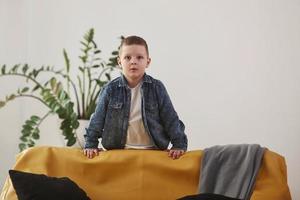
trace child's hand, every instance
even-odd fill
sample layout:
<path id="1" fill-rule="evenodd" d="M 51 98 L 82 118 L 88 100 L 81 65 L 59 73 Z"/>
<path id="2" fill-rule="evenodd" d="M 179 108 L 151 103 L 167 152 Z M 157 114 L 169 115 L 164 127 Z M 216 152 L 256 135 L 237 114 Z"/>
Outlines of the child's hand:
<path id="1" fill-rule="evenodd" d="M 95 156 L 98 156 L 100 151 L 102 151 L 102 149 L 94 148 L 87 148 L 82 151 L 84 151 L 84 155 L 91 159 Z"/>
<path id="2" fill-rule="evenodd" d="M 169 149 L 168 156 L 171 157 L 173 159 L 177 159 L 182 156 L 185 152 L 184 150 L 178 149 L 171 149 L 170 151 Z"/>

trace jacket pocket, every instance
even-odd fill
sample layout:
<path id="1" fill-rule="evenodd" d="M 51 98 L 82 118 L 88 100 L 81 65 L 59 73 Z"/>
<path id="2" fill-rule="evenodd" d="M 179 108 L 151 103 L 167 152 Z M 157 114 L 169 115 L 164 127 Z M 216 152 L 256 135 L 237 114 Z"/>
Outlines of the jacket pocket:
<path id="1" fill-rule="evenodd" d="M 146 116 L 147 114 L 155 117 L 157 117 L 159 113 L 159 111 L 158 104 L 156 103 L 147 103 L 145 104 Z"/>
<path id="2" fill-rule="evenodd" d="M 121 109 L 123 105 L 123 103 L 113 102 L 115 103 L 110 103 L 109 106 L 110 108 L 115 109 Z"/>
<path id="3" fill-rule="evenodd" d="M 122 120 L 123 107 L 124 107 L 122 102 L 110 102 L 108 105 L 108 111 L 107 115 L 109 123 L 110 124 L 114 126 L 115 126 L 116 123 L 120 123 L 121 118 Z"/>

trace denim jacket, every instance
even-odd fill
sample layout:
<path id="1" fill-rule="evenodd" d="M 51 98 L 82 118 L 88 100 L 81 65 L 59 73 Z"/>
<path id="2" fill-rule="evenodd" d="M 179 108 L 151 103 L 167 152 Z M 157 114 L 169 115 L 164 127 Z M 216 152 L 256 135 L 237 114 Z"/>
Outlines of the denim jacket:
<path id="1" fill-rule="evenodd" d="M 96 109 L 90 120 L 90 122 L 86 130 L 85 139 L 86 141 L 85 148 L 98 148 L 98 138 L 102 138 L 101 142 L 103 147 L 106 149 L 122 149 L 125 147 L 130 110 L 131 100 L 131 91 L 124 76 L 123 75 L 106 84 L 99 95 Z M 167 149 L 170 141 L 172 144 L 172 149 L 187 149 L 187 138 L 185 132 L 184 134 L 185 127 L 183 123 L 179 118 L 172 104 L 169 96 L 162 82 L 145 74 L 142 81 L 141 91 L 142 101 L 142 118 L 144 126 L 154 143 L 156 148 L 163 150 Z"/>

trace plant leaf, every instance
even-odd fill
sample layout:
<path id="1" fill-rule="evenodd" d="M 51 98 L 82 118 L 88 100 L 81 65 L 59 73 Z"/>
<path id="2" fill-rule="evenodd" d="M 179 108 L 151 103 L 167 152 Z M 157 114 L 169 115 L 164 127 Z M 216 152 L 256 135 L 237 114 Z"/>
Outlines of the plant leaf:
<path id="1" fill-rule="evenodd" d="M 76 139 L 73 135 L 73 137 L 69 138 L 67 142 L 67 146 L 71 146 L 75 144 L 76 143 Z"/>
<path id="2" fill-rule="evenodd" d="M 25 74 L 29 67 L 28 68 L 28 64 L 25 64 L 22 69 L 23 74 Z"/>
<path id="3" fill-rule="evenodd" d="M 25 143 L 21 143 L 20 142 L 19 147 L 20 152 L 26 149 L 26 144 Z"/>
<path id="4" fill-rule="evenodd" d="M 1 69 L 1 73 L 4 74 L 5 74 L 6 65 L 3 65 Z"/>
<path id="5" fill-rule="evenodd" d="M 62 90 L 61 90 L 58 95 L 58 98 L 62 100 L 64 100 L 66 96 L 66 93 Z"/>
<path id="6" fill-rule="evenodd" d="M 23 135 L 20 137 L 21 141 L 26 142 L 27 142 L 27 137 Z"/>
<path id="7" fill-rule="evenodd" d="M 5 101 L 0 101 L 0 108 L 4 107 L 6 103 Z"/>
<path id="8" fill-rule="evenodd" d="M 54 89 L 54 92 L 56 95 L 60 93 L 62 91 L 63 87 L 61 83 L 59 81 Z"/>
<path id="9" fill-rule="evenodd" d="M 24 137 L 28 137 L 30 135 L 31 131 L 26 129 L 22 129 L 21 133 L 22 133 Z"/>
<path id="10" fill-rule="evenodd" d="M 54 87 L 55 88 L 57 80 L 56 82 L 56 78 L 52 77 L 50 80 L 50 85 L 53 91 Z"/>
<path id="11" fill-rule="evenodd" d="M 29 89 L 30 88 L 26 87 L 22 89 L 21 92 L 22 93 L 24 93 L 28 91 Z"/>
<path id="12" fill-rule="evenodd" d="M 118 51 L 114 51 L 110 54 L 117 56 L 119 55 L 119 52 Z"/>
<path id="13" fill-rule="evenodd" d="M 11 70 L 11 72 L 16 73 L 16 72 L 20 65 L 18 64 L 14 65 L 14 66 Z"/>
<path id="14" fill-rule="evenodd" d="M 31 140 L 29 140 L 27 145 L 29 146 L 27 147 L 33 147 L 35 145 L 34 141 L 30 139 Z"/>
<path id="15" fill-rule="evenodd" d="M 39 132 L 39 128 L 38 130 L 37 128 L 33 130 L 32 135 L 33 139 L 38 140 L 40 137 Z"/>
<path id="16" fill-rule="evenodd" d="M 36 90 L 41 86 L 37 85 L 32 89 L 32 92 L 36 91 Z"/>
<path id="17" fill-rule="evenodd" d="M 83 63 L 86 63 L 87 57 L 88 56 L 79 56 L 80 60 L 81 59 Z"/>
<path id="18" fill-rule="evenodd" d="M 89 30 L 88 31 L 84 36 L 84 39 L 89 43 L 93 40 L 94 34 L 94 29 L 92 28 Z"/>
<path id="19" fill-rule="evenodd" d="M 30 120 L 33 121 L 35 121 L 36 122 L 40 120 L 40 117 L 35 115 L 34 115 L 32 116 L 31 116 Z"/>
<path id="20" fill-rule="evenodd" d="M 84 70 L 84 68 L 83 67 L 79 67 L 79 69 L 82 73 Z"/>
<path id="21" fill-rule="evenodd" d="M 32 120 L 26 120 L 25 124 L 26 124 L 33 127 L 34 125 L 35 127 L 37 123 L 36 122 L 38 121 Z"/>
<path id="22" fill-rule="evenodd" d="M 40 71 L 35 69 L 33 69 L 32 74 L 34 78 L 36 78 Z"/>
<path id="23" fill-rule="evenodd" d="M 33 130 L 33 127 L 30 125 L 26 124 L 22 126 L 23 130 L 25 131 L 29 131 L 29 132 Z"/>
<path id="24" fill-rule="evenodd" d="M 105 73 L 106 78 L 109 80 L 111 80 L 111 77 L 109 73 Z"/>
<path id="25" fill-rule="evenodd" d="M 15 94 L 11 94 L 7 99 L 8 101 L 12 101 L 11 100 L 15 99 L 16 95 Z"/>
<path id="26" fill-rule="evenodd" d="M 86 42 L 81 41 L 80 42 L 83 46 L 88 47 L 88 44 L 84 43 Z"/>
<path id="27" fill-rule="evenodd" d="M 69 73 L 70 67 L 70 61 L 68 57 L 68 55 L 65 49 L 63 49 L 63 53 L 65 62 L 66 68 L 67 73 Z"/>

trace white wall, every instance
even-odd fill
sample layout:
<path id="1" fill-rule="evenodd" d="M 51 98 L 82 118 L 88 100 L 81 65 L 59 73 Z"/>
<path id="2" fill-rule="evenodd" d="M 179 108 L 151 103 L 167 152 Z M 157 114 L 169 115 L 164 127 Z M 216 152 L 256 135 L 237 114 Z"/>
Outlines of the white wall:
<path id="1" fill-rule="evenodd" d="M 294 199 L 300 199 L 299 148 L 300 114 L 300 1 L 294 0 L 230 0 L 190 1 L 168 0 L 139 1 L 135 0 L 119 1 L 115 0 L 107 1 L 92 0 L 88 1 L 34 0 L 0 0 L 0 65 L 4 63 L 10 64 L 27 62 L 35 66 L 46 64 L 63 66 L 62 48 L 66 48 L 70 55 L 72 64 L 76 63 L 79 52 L 79 41 L 84 33 L 91 27 L 95 28 L 97 42 L 105 57 L 119 45 L 119 35 L 140 35 L 148 41 L 152 60 L 148 73 L 162 80 L 167 87 L 178 113 L 186 125 L 189 142 L 189 149 L 201 149 L 218 144 L 241 143 L 258 143 L 285 156 L 288 168 L 288 180 Z M 29 100 L 17 100 L 0 110 L 1 136 L 1 155 L 0 178 L 2 184 L 7 174 L 7 170 L 12 166 L 17 147 L 20 128 L 24 120 L 33 112 L 42 113 L 44 108 Z M 42 128 L 41 144 L 59 144 L 55 131 L 48 129 L 50 123 L 55 124 L 56 118 L 52 116 Z M 13 89 L 23 84 L 22 81 L 0 78 L 0 99 Z"/>
<path id="2" fill-rule="evenodd" d="M 26 10 L 26 4 L 19 1 L 1 1 L 0 2 L 0 62 L 1 68 L 4 63 L 10 65 L 26 61 L 27 57 L 27 31 L 28 33 Z M 14 163 L 15 154 L 18 153 L 18 139 L 22 123 L 22 99 L 11 103 L 10 105 L 0 109 L 0 134 L 1 138 L 0 143 L 0 158 L 1 162 L 0 169 L 0 186 L 2 187 L 6 176 L 8 175 L 8 170 Z M 4 99 L 6 95 L 15 92 L 22 83 L 16 78 L 12 78 L 0 77 L 0 100 Z"/>

